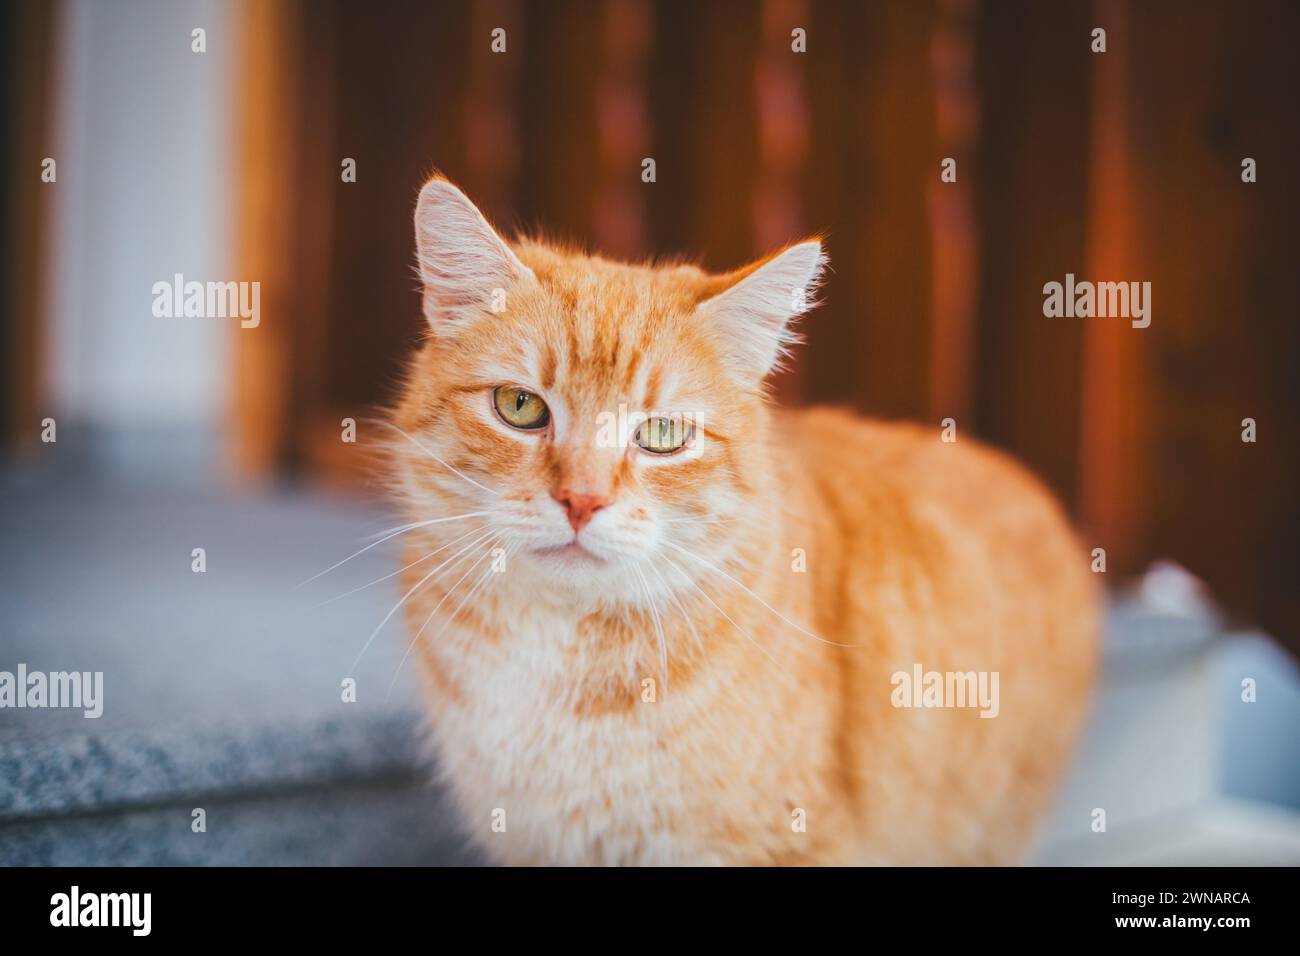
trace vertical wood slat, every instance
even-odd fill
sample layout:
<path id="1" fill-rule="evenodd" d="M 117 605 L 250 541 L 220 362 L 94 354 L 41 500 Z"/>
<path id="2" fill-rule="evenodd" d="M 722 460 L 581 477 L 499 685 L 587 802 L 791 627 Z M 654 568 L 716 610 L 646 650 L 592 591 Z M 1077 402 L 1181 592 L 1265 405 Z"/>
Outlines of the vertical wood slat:
<path id="1" fill-rule="evenodd" d="M 803 215 L 801 184 L 809 146 L 809 113 L 803 65 L 808 54 L 792 50 L 792 31 L 797 27 L 808 30 L 808 6 L 805 0 L 764 0 L 761 10 L 762 38 L 754 73 L 759 149 L 758 168 L 751 200 L 755 247 L 762 255 L 805 237 L 807 229 Z M 772 391 L 785 404 L 796 404 L 802 393 L 803 364 L 796 360 L 773 378 Z"/>
<path id="2" fill-rule="evenodd" d="M 309 12 L 299 1 L 270 4 L 242 2 L 236 22 L 245 58 L 236 97 L 241 104 L 237 174 L 240 185 L 235 257 L 240 278 L 261 283 L 262 321 L 256 329 L 233 328 L 233 387 L 229 421 L 233 478 L 236 483 L 268 483 L 280 472 L 305 466 L 319 470 L 321 460 L 337 459 L 340 417 L 330 403 L 328 362 L 335 349 L 330 322 L 332 225 L 338 203 L 332 188 L 340 182 L 340 159 L 332 150 L 336 105 L 332 83 L 337 18 L 335 5 L 316 5 Z"/>
<path id="3" fill-rule="evenodd" d="M 522 100 L 519 112 L 522 158 L 516 214 L 527 229 L 554 238 L 589 246 L 593 204 L 591 187 L 599 175 L 595 95 L 599 61 L 591 52 L 601 48 L 601 7 L 573 0 L 534 1 L 526 4 L 520 87 Z"/>
<path id="4" fill-rule="evenodd" d="M 658 182 L 646 187 L 653 248 L 658 252 L 697 260 L 708 269 L 725 270 L 742 265 L 754 256 L 750 195 L 755 174 L 757 150 L 753 74 L 754 58 L 759 45 L 760 27 L 750 5 L 742 0 L 724 0 L 703 4 L 689 0 L 666 0 L 655 5 L 655 57 L 650 87 L 655 157 L 658 163 Z"/>
<path id="5" fill-rule="evenodd" d="M 1093 317 L 1080 320 L 1083 324 L 1082 405 L 1079 464 L 1079 518 L 1092 538 L 1091 545 L 1106 548 L 1109 571 L 1134 571 L 1144 548 L 1140 520 L 1144 490 L 1144 415 L 1147 404 L 1144 388 L 1143 344 L 1150 331 L 1133 329 L 1128 321 Z M 1126 5 L 1120 0 L 1097 0 L 1095 20 L 1107 28 L 1107 51 L 1092 56 L 1092 104 L 1090 129 L 1088 237 L 1084 281 L 1124 281 L 1143 274 L 1136 257 L 1131 169 L 1133 162 L 1128 112 L 1128 60 L 1130 48 Z"/>
<path id="6" fill-rule="evenodd" d="M 868 11 L 865 5 L 814 3 L 809 11 L 807 63 L 805 67 L 810 122 L 809 149 L 803 185 L 803 212 L 810 230 L 820 233 L 831 264 L 818 308 L 800 320 L 805 342 L 797 351 L 801 403 L 858 404 L 856 363 L 866 348 L 866 328 L 862 318 L 862 275 L 853 263 L 861 224 L 870 213 L 859 182 L 866 157 L 872 146 L 856 111 L 846 107 L 863 97 L 864 59 L 856 38 L 865 35 Z"/>
<path id="7" fill-rule="evenodd" d="M 807 27 L 808 9 L 804 0 L 764 0 L 761 10 L 762 26 L 762 45 L 755 67 L 755 81 L 759 153 L 759 165 L 752 195 L 753 221 L 756 249 L 766 252 L 798 239 L 805 228 L 799 184 L 808 148 L 808 113 L 802 63 L 807 54 L 794 52 L 791 47 L 791 30 L 797 26 Z"/>
<path id="8" fill-rule="evenodd" d="M 12 124 L 6 131 L 12 145 L 2 169 L 8 174 L 2 187 L 11 201 L 4 204 L 8 218 L 0 227 L 5 233 L 2 248 L 6 260 L 0 276 L 7 315 L 0 324 L 0 340 L 4 343 L 3 400 L 7 415 L 3 425 L 9 444 L 21 455 L 39 448 L 40 422 L 48 414 L 53 414 L 46 377 L 46 327 L 53 318 L 47 313 L 48 241 L 53 192 L 59 186 L 42 181 L 42 161 L 47 156 L 59 162 L 53 144 L 54 57 L 58 7 L 53 4 L 19 3 L 0 13 L 0 24 L 8 23 L 13 32 L 0 41 L 0 46 L 8 55 L 4 68 L 11 72 L 3 92 L 11 101 L 3 105 L 12 110 Z"/>
<path id="9" fill-rule="evenodd" d="M 520 153 L 516 105 L 522 48 L 526 41 L 522 10 L 518 0 L 483 0 L 472 4 L 468 42 L 468 83 L 456 105 L 463 117 L 465 150 L 464 177 L 460 184 L 493 222 L 509 221 L 514 214 L 513 208 Z M 506 30 L 507 48 L 505 53 L 494 52 L 490 40 L 497 28 Z"/>
<path id="10" fill-rule="evenodd" d="M 933 423 L 950 416 L 959 423 L 972 421 L 979 276 L 979 239 L 973 200 L 974 165 L 979 116 L 974 74 L 975 47 L 972 22 L 977 13 L 977 0 L 944 0 L 940 8 L 940 20 L 929 52 L 935 99 L 936 152 L 928 194 L 932 256 L 928 410 Z M 943 158 L 956 160 L 956 182 L 943 182 L 940 176 Z"/>
<path id="11" fill-rule="evenodd" d="M 319 262 L 310 236 L 299 254 L 298 286 L 306 296 L 300 308 L 308 319 L 318 312 L 325 330 L 293 357 L 302 386 L 302 413 L 295 421 L 295 446 L 313 480 L 354 484 L 371 473 L 376 456 L 370 444 L 386 436 L 366 423 L 393 399 L 407 359 L 425 329 L 414 265 L 412 218 L 419 187 L 435 167 L 471 190 L 464 98 L 471 57 L 489 50 L 490 32 L 474 35 L 471 3 L 449 1 L 433 6 L 314 4 L 311 31 L 319 40 L 311 95 L 330 111 L 329 122 L 309 123 L 310 156 L 305 157 L 297 202 L 305 215 L 315 201 L 332 209 L 328 254 Z M 522 58 L 522 29 L 508 21 L 497 25 L 509 27 L 508 53 L 496 55 L 495 68 L 510 71 Z M 346 415 L 361 423 L 355 445 L 340 442 L 340 420 Z M 341 183 L 338 163 L 345 156 L 358 160 L 357 182 Z"/>
<path id="12" fill-rule="evenodd" d="M 337 6 L 301 8 L 302 49 L 312 51 L 298 60 L 298 89 L 311 92 L 298 109 L 299 130 L 295 143 L 293 183 L 283 202 L 283 215 L 290 220 L 294 241 L 291 264 L 295 294 L 279 317 L 292 331 L 293 348 L 283 373 L 290 384 L 292 438 L 289 449 L 288 468 L 332 479 L 358 465 L 353 446 L 341 443 L 341 424 L 343 417 L 359 417 L 355 406 L 340 405 L 332 393 L 331 355 L 339 350 L 340 339 L 331 329 L 331 307 L 343 279 L 331 269 L 336 221 L 342 196 L 356 185 L 343 182 L 336 127 L 338 115 L 336 78 L 340 32 Z M 376 173 L 362 168 L 359 175 Z"/>
<path id="13" fill-rule="evenodd" d="M 606 0 L 603 10 L 599 74 L 595 96 L 599 166 L 592 207 L 594 244 L 599 251 L 614 258 L 635 259 L 645 254 L 647 244 L 645 202 L 647 187 L 641 180 L 641 161 L 650 154 L 649 114 L 646 99 L 646 74 L 653 44 L 653 19 L 650 0 Z"/>
<path id="14" fill-rule="evenodd" d="M 290 397 L 286 360 L 293 347 L 292 331 L 284 320 L 296 293 L 291 257 L 295 242 L 292 214 L 297 196 L 293 161 L 298 130 L 295 120 L 303 99 L 297 84 L 301 37 L 298 5 L 293 3 L 261 3 L 247 0 L 239 5 L 237 35 L 245 56 L 235 100 L 241 104 L 238 152 L 240 184 L 236 250 L 237 272 L 242 279 L 261 282 L 261 310 L 264 318 L 256 329 L 233 329 L 233 383 L 229 425 L 233 479 L 240 484 L 269 482 L 291 442 Z"/>
<path id="15" fill-rule="evenodd" d="M 1129 278 L 1152 282 L 1152 325 L 1132 333 L 1146 352 L 1142 475 L 1122 476 L 1127 494 L 1138 481 L 1145 556 L 1171 556 L 1208 582 L 1214 594 L 1243 621 L 1262 626 L 1300 651 L 1300 500 L 1300 443 L 1300 332 L 1295 305 L 1300 298 L 1300 273 L 1295 264 L 1300 206 L 1294 171 L 1300 167 L 1300 124 L 1278 120 L 1293 116 L 1300 74 L 1293 38 L 1300 30 L 1300 8 L 1285 0 L 1254 3 L 1248 18 L 1226 4 L 1202 4 L 1184 9 L 1153 5 L 1126 8 L 1130 46 L 1128 87 L 1135 158 L 1132 181 L 1138 254 Z M 1258 160 L 1257 182 L 1243 183 L 1241 163 L 1246 156 Z M 1243 417 L 1257 421 L 1257 442 L 1241 441 Z"/>
<path id="16" fill-rule="evenodd" d="M 975 195 L 980 251 L 979 314 L 975 414 L 978 435 L 1018 457 L 1040 475 L 1068 505 L 1073 505 L 1079 484 L 1080 419 L 1089 412 L 1080 405 L 1080 385 L 1083 320 L 1044 317 L 1042 286 L 1084 269 L 1088 214 L 1090 77 L 1089 31 L 1095 23 L 1087 6 L 1042 4 L 1026 0 L 1000 0 L 979 6 L 977 53 L 981 132 L 976 148 Z"/>
<path id="17" fill-rule="evenodd" d="M 926 206 L 929 185 L 935 175 L 934 160 L 933 92 L 927 56 L 938 17 L 936 1 L 869 6 L 862 34 L 848 37 L 850 62 L 860 64 L 861 86 L 843 108 L 845 122 L 855 123 L 865 140 L 844 188 L 856 204 L 855 218 L 845 225 L 850 231 L 850 260 L 841 264 L 841 272 L 856 271 L 854 320 L 863 326 L 861 345 L 844 370 L 859 408 L 878 416 L 922 418 L 928 408 L 927 355 L 929 347 L 932 283 L 931 238 Z"/>

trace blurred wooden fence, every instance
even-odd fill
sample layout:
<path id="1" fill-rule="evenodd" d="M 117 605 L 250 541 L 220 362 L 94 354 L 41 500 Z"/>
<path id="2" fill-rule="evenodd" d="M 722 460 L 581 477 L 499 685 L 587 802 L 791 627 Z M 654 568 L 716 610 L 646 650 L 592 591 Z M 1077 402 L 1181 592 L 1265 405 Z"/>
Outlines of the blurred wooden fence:
<path id="1" fill-rule="evenodd" d="M 825 233 L 833 268 L 824 306 L 805 321 L 807 344 L 778 393 L 784 401 L 841 403 L 878 416 L 957 420 L 961 430 L 1009 449 L 1041 473 L 1075 512 L 1090 547 L 1106 547 L 1112 576 L 1169 555 L 1208 579 L 1235 609 L 1293 641 L 1300 627 L 1297 484 L 1297 226 L 1297 36 L 1300 6 L 1288 2 L 1183 4 L 956 2 L 486 0 L 413 4 L 247 3 L 245 10 L 242 275 L 262 277 L 266 334 L 239 335 L 235 459 L 246 476 L 293 470 L 315 477 L 347 473 L 356 449 L 338 443 L 338 422 L 386 400 L 421 326 L 412 268 L 410 215 L 418 186 L 435 166 L 464 187 L 498 224 L 541 230 L 623 257 L 686 255 L 725 270 L 806 233 Z M 1093 280 L 1153 282 L 1152 326 L 1137 330 L 1121 319 L 1045 319 L 1042 286 L 1070 274 Z M 1244 417 L 1257 419 L 1258 443 L 1239 440 Z M 1241 182 L 1241 160 L 1258 161 L 1258 183 Z M 1091 52 L 1092 29 L 1107 29 L 1107 52 Z M 342 159 L 356 159 L 357 182 L 340 182 Z M 939 181 L 943 158 L 956 159 L 956 183 Z M 644 157 L 656 160 L 656 182 L 639 179 Z M 494 29 L 505 30 L 506 52 L 491 51 Z M 794 30 L 805 30 L 806 52 L 792 50 Z"/>

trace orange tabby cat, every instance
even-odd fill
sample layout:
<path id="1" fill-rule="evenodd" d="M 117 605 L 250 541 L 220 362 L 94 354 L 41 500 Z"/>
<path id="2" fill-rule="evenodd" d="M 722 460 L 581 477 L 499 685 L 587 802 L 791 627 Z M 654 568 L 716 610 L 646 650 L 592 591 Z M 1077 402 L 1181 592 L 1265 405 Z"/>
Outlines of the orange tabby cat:
<path id="1" fill-rule="evenodd" d="M 764 400 L 763 381 L 792 341 L 790 321 L 806 307 L 825 261 L 818 241 L 805 241 L 735 273 L 712 276 L 691 265 L 625 265 L 531 241 L 505 242 L 457 187 L 437 177 L 422 188 L 414 221 L 429 337 L 417 355 L 397 411 L 396 481 L 411 521 L 404 578 L 413 659 L 418 660 L 441 767 L 474 839 L 494 861 L 524 864 L 979 864 L 1021 861 L 1080 725 L 1093 669 L 1098 615 L 1092 577 L 1056 503 L 1022 467 L 966 438 L 943 443 L 939 428 L 877 423 L 832 411 L 780 412 Z"/>

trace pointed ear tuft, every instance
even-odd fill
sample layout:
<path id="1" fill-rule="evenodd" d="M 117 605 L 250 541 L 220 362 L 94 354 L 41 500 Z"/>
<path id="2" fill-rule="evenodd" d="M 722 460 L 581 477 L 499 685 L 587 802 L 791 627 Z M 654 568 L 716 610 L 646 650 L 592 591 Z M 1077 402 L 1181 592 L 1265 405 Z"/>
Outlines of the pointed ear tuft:
<path id="1" fill-rule="evenodd" d="M 424 290 L 423 304 L 425 317 L 436 334 L 446 334 L 491 311 L 499 290 L 508 290 L 517 283 L 536 280 L 534 274 L 516 255 L 462 191 L 442 177 L 434 177 L 421 189 L 415 215 L 415 227 L 418 267 Z"/>
<path id="2" fill-rule="evenodd" d="M 791 327 L 792 319 L 817 305 L 814 299 L 827 259 L 818 240 L 808 240 L 794 245 L 738 272 L 721 278 L 726 289 L 701 303 L 696 312 L 724 337 L 728 356 L 734 372 L 744 380 L 760 380 L 772 371 L 799 339 Z"/>

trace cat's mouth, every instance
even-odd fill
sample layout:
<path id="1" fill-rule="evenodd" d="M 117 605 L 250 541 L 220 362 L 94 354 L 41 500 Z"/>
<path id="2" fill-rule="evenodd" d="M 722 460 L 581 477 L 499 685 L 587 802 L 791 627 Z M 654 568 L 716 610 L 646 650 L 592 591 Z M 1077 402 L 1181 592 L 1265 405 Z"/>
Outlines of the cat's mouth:
<path id="1" fill-rule="evenodd" d="M 563 545 L 538 549 L 534 552 L 541 556 L 556 559 L 570 564 L 593 563 L 604 563 L 605 559 L 586 548 L 575 538 L 568 543 Z"/>

